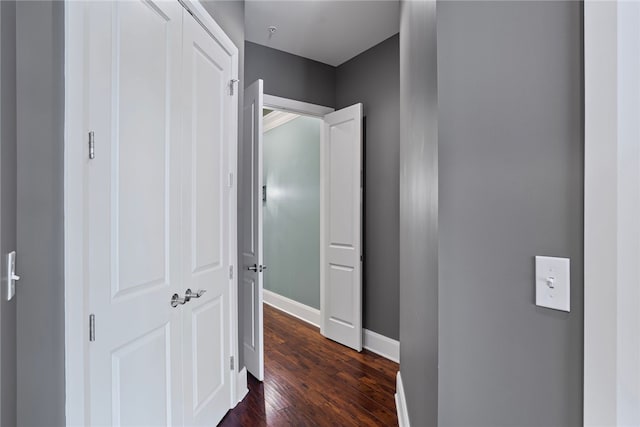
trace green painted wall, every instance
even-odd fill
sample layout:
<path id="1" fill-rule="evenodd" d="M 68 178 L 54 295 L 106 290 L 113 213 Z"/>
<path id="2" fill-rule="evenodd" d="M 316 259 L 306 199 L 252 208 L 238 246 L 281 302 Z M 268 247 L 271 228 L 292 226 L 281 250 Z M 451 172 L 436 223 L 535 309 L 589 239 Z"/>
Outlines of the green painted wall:
<path id="1" fill-rule="evenodd" d="M 264 134 L 263 163 L 264 182 L 267 187 L 267 200 L 264 204 L 263 218 L 264 230 L 264 264 L 269 267 L 264 274 L 264 288 L 280 295 L 317 309 L 320 309 L 320 187 L 320 130 L 321 122 L 318 118 L 299 117 Z"/>

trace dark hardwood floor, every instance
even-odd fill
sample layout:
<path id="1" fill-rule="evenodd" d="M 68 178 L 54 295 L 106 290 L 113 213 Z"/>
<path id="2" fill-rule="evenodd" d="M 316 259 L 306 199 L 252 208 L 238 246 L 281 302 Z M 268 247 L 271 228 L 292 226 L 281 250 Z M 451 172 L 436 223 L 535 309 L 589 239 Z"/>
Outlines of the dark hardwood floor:
<path id="1" fill-rule="evenodd" d="M 265 379 L 262 384 L 249 374 L 249 394 L 220 422 L 222 426 L 398 426 L 394 399 L 397 364 L 368 351 L 358 353 L 321 336 L 318 329 L 300 320 L 264 304 Z"/>

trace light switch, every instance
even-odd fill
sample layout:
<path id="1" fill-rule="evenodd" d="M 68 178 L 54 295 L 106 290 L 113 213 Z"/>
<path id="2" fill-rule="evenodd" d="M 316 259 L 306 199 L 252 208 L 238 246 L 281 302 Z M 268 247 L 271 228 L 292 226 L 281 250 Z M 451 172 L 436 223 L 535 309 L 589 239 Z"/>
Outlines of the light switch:
<path id="1" fill-rule="evenodd" d="M 535 256 L 536 266 L 535 282 L 536 290 L 536 305 L 543 307 L 570 312 L 570 260 L 567 258 L 561 258 L 542 256 Z"/>
<path id="2" fill-rule="evenodd" d="M 16 274 L 16 252 L 14 251 L 7 254 L 6 256 L 5 269 L 6 267 L 4 281 L 6 284 L 6 300 L 9 301 L 15 296 L 15 282 L 21 278 Z"/>

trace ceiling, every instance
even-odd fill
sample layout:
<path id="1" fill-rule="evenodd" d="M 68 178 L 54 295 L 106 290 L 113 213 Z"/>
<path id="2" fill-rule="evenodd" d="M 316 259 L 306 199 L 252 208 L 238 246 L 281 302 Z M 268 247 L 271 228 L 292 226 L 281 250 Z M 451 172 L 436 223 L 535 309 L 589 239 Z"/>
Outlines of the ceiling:
<path id="1" fill-rule="evenodd" d="M 335 66 L 339 65 L 399 32 L 399 0 L 393 0 L 276 0 L 246 0 L 245 5 L 245 38 L 249 41 Z M 271 25 L 277 27 L 277 31 L 271 36 L 268 29 Z"/>

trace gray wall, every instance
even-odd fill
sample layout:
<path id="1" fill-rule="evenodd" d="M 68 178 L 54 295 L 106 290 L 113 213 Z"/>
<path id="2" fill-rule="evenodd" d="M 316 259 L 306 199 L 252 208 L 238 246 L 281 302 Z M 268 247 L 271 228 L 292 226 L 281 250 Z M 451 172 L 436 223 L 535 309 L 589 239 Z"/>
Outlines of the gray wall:
<path id="1" fill-rule="evenodd" d="M 246 41 L 245 45 L 246 51 L 245 88 L 258 79 L 264 79 L 264 93 L 330 107 L 335 107 L 335 96 L 336 68 L 332 66 L 278 50 Z"/>
<path id="2" fill-rule="evenodd" d="M 437 426 L 438 388 L 438 156 L 436 24 L 436 0 L 420 1 L 407 0 L 401 2 L 400 55 L 400 236 L 400 365 L 411 424 L 415 426 Z"/>
<path id="3" fill-rule="evenodd" d="M 359 102 L 363 102 L 365 121 L 365 165 L 364 270 L 364 327 L 394 339 L 399 339 L 399 199 L 400 101 L 399 54 L 399 36 L 395 35 L 339 66 L 336 71 L 336 110 Z"/>
<path id="4" fill-rule="evenodd" d="M 439 196 L 440 288 L 439 301 L 439 424 L 443 426 L 577 426 L 582 424 L 583 248 L 582 13 L 581 2 L 442 2 L 438 2 Z M 571 257 L 571 314 L 534 306 L 534 255 Z"/>
<path id="5" fill-rule="evenodd" d="M 238 222 L 237 232 L 238 242 L 242 242 L 243 234 L 242 225 L 243 209 L 244 205 L 242 201 L 243 194 L 241 192 L 242 187 L 243 171 L 242 167 L 243 138 L 242 134 L 243 128 L 243 116 L 242 112 L 243 108 L 245 73 L 244 14 L 244 8 L 245 4 L 244 0 L 206 0 L 202 2 L 204 7 L 230 38 L 238 49 L 239 53 L 239 77 L 240 82 L 237 86 L 238 92 L 238 161 L 237 180 L 238 196 Z M 242 344 L 243 318 L 243 306 L 239 303 L 238 312 L 238 342 Z M 244 366 L 244 355 L 240 346 L 238 365 L 240 369 Z M 238 261 L 242 260 L 242 255 L 240 245 L 238 245 Z M 237 280 L 239 284 L 243 283 L 240 276 Z M 239 287 L 238 296 L 242 294 Z"/>
<path id="6" fill-rule="evenodd" d="M 0 4 L 0 88 L 1 99 L 0 110 L 0 128 L 1 132 L 0 147 L 0 250 L 2 275 L 6 271 L 4 255 L 16 248 L 16 103 L 15 2 L 3 0 Z M 0 297 L 0 426 L 17 426 L 16 407 L 16 299 L 8 303 L 5 299 L 5 283 L 2 279 Z"/>
<path id="7" fill-rule="evenodd" d="M 17 302 L 17 327 L 18 425 L 23 426 L 63 425 L 65 421 L 64 362 L 63 214 L 63 138 L 64 88 L 63 79 L 64 57 L 64 4 L 60 2 L 18 2 L 16 8 L 17 48 L 17 236 L 18 268 L 21 273 Z"/>
<path id="8" fill-rule="evenodd" d="M 267 201 L 263 203 L 264 263 L 269 269 L 263 273 L 264 288 L 275 293 L 316 309 L 320 309 L 320 136 L 322 120 L 311 117 L 299 117 L 264 133 L 263 141 L 263 159 L 264 184 L 267 190 Z"/>

